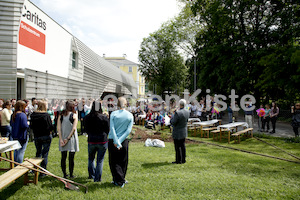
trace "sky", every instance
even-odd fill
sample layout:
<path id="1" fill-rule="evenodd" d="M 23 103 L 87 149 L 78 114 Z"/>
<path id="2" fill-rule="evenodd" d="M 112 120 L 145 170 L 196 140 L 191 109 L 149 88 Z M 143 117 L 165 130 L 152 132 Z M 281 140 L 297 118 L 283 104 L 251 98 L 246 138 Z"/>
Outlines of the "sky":
<path id="1" fill-rule="evenodd" d="M 176 16 L 180 10 L 179 5 L 176 0 L 90 0 L 86 1 L 80 0 L 29 0 L 32 2 L 48 15 L 72 34 L 84 43 L 100 56 L 113 57 L 122 57 L 125 53 L 128 60 L 138 63 L 138 53 L 142 40 L 155 31 L 159 29 L 162 24 Z"/>

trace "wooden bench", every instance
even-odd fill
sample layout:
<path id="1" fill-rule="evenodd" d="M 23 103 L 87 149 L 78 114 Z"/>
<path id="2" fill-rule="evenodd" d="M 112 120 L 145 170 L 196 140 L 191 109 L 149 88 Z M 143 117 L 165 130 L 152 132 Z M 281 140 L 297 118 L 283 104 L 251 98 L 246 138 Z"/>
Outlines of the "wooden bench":
<path id="1" fill-rule="evenodd" d="M 200 131 L 201 126 L 200 125 L 188 124 L 187 125 L 188 132 L 189 130 L 192 134 L 193 131 L 194 135 L 195 137 L 198 131 L 199 129 Z"/>
<path id="2" fill-rule="evenodd" d="M 188 131 L 193 131 L 194 130 L 194 126 L 191 124 L 187 124 L 187 127 Z"/>
<path id="3" fill-rule="evenodd" d="M 203 134 L 207 133 L 207 138 L 209 138 L 210 132 L 217 129 L 217 127 L 206 127 L 208 128 L 204 128 L 201 130 L 205 133 Z M 202 135 L 201 136 L 202 138 Z"/>
<path id="4" fill-rule="evenodd" d="M 220 140 L 219 138 L 220 142 L 222 138 L 222 134 L 226 132 L 227 132 L 228 136 L 228 143 L 230 143 L 230 135 L 232 130 L 236 128 L 230 128 L 230 130 L 226 129 L 216 130 L 211 131 L 211 132 L 213 135 L 213 141 L 215 138 L 215 135 L 218 136 L 219 133 L 220 135 Z M 216 137 L 217 140 L 218 137 Z"/>
<path id="5" fill-rule="evenodd" d="M 38 182 L 38 177 L 39 173 L 38 172 L 34 172 L 34 178 L 33 180 L 29 180 L 28 175 L 29 169 L 25 167 L 21 166 L 16 166 L 0 176 L 0 190 L 7 186 L 11 183 L 18 179 L 20 177 L 24 175 L 24 184 L 32 183 L 37 184 Z M 28 160 L 35 164 L 40 165 L 40 164 L 43 160 L 43 158 L 32 158 Z M 21 164 L 28 166 L 29 167 L 35 168 L 32 164 L 26 161 Z"/>
<path id="6" fill-rule="evenodd" d="M 237 132 L 231 135 L 234 136 L 235 136 L 235 142 L 237 142 L 236 138 L 237 139 L 238 137 L 238 143 L 240 143 L 240 135 L 244 134 L 248 134 L 250 131 L 251 135 L 250 136 L 252 139 L 253 135 L 253 128 L 248 128 Z"/>

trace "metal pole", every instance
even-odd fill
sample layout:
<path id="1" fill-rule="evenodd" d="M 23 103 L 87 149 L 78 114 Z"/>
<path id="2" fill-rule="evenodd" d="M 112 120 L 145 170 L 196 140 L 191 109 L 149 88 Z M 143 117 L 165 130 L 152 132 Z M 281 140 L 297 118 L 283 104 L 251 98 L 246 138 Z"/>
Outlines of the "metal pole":
<path id="1" fill-rule="evenodd" d="M 196 91 L 196 57 L 194 57 L 194 91 Z"/>

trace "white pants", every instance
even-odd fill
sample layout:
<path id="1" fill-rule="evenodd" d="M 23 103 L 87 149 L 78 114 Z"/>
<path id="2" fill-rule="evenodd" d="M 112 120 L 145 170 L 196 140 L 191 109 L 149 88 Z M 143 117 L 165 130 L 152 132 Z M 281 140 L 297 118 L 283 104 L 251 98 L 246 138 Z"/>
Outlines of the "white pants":
<path id="1" fill-rule="evenodd" d="M 253 128 L 253 122 L 252 117 L 254 116 L 250 115 L 245 115 L 245 120 L 246 122 L 249 126 L 249 128 Z"/>

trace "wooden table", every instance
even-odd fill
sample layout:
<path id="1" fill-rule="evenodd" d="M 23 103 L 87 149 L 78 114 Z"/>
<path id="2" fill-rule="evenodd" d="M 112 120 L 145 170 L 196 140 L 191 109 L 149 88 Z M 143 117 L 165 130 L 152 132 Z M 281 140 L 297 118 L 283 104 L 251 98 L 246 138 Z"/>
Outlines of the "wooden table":
<path id="1" fill-rule="evenodd" d="M 20 149 L 21 147 L 20 143 L 18 143 L 20 142 L 16 140 L 14 141 L 8 141 L 5 143 L 4 144 L 0 144 L 0 154 L 3 153 L 4 153 L 8 152 L 9 154 L 9 159 L 13 161 L 14 161 L 14 150 Z M 0 170 L 8 170 L 14 168 L 14 164 L 12 163 L 10 163 L 10 168 L 8 169 L 3 168 L 1 169 Z"/>
<path id="2" fill-rule="evenodd" d="M 194 136 L 196 136 L 196 127 L 199 126 L 200 126 L 200 130 L 201 138 L 203 133 L 202 130 L 203 127 L 212 126 L 217 123 L 219 123 L 219 121 L 217 120 L 210 120 L 208 121 L 199 122 L 195 122 L 191 125 L 194 125 Z"/>
<path id="3" fill-rule="evenodd" d="M 221 125 L 218 126 L 217 129 L 220 130 L 220 142 L 222 138 L 222 130 L 226 129 L 228 132 L 228 143 L 230 143 L 230 137 L 231 131 L 234 127 L 236 129 L 236 133 L 239 126 L 240 127 L 248 128 L 248 124 L 245 122 L 235 122 L 233 123 L 232 123 Z"/>

